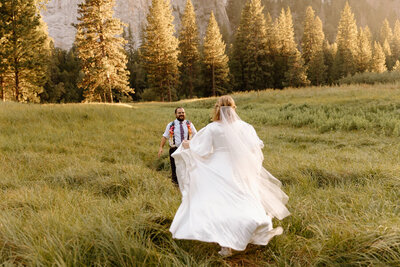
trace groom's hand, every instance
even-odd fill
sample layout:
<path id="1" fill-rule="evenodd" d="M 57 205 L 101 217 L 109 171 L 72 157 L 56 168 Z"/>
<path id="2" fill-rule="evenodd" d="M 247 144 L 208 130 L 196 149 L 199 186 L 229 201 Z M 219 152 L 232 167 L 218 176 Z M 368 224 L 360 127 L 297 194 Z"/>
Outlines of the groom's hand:
<path id="1" fill-rule="evenodd" d="M 163 152 L 163 148 L 161 147 L 159 148 L 158 157 L 160 157 L 161 156 Z"/>
<path id="2" fill-rule="evenodd" d="M 182 143 L 183 148 L 188 149 L 190 147 L 189 142 L 188 140 L 184 140 Z"/>

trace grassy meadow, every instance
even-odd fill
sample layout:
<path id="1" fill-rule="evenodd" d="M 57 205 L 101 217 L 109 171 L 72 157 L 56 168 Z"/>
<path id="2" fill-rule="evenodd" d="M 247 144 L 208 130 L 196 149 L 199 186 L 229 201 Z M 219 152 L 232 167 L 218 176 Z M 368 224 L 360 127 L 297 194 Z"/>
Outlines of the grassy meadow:
<path id="1" fill-rule="evenodd" d="M 215 98 L 168 103 L 143 103 L 128 105 L 81 104 L 44 105 L 0 103 L 0 263 L 7 266 L 19 265 L 36 266 L 319 266 L 400 266 L 400 85 L 388 85 L 351 85 L 342 87 L 306 88 L 234 94 L 240 117 L 254 126 L 264 143 L 264 166 L 283 183 L 283 189 L 290 197 L 288 207 L 293 215 L 275 223 L 284 227 L 284 234 L 273 239 L 268 246 L 249 245 L 246 251 L 234 253 L 230 258 L 222 259 L 217 255 L 218 245 L 193 241 L 173 240 L 168 230 L 180 202 L 180 192 L 170 182 L 169 160 L 166 147 L 162 158 L 157 158 L 159 142 L 167 123 L 173 119 L 175 106 L 185 106 L 188 118 L 199 130 L 208 123 Z"/>

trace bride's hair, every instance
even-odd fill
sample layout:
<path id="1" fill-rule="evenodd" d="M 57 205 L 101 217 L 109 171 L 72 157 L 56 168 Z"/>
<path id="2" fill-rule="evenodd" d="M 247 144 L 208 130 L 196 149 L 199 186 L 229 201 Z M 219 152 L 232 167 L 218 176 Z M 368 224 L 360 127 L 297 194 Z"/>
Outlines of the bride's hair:
<path id="1" fill-rule="evenodd" d="M 214 107 L 214 113 L 213 111 L 212 121 L 217 121 L 221 119 L 220 110 L 220 108 L 225 106 L 227 107 L 231 107 L 235 109 L 236 107 L 235 103 L 232 97 L 228 95 L 224 95 L 226 96 L 221 96 L 217 101 Z"/>

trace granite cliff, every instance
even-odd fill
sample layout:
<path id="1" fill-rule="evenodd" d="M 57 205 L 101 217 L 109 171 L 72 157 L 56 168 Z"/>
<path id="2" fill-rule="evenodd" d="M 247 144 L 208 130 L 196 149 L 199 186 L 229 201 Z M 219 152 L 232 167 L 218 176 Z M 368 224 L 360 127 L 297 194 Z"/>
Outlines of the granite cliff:
<path id="1" fill-rule="evenodd" d="M 77 5 L 83 0 L 50 0 L 47 6 L 47 10 L 42 13 L 44 21 L 47 22 L 49 34 L 54 40 L 55 46 L 67 49 L 71 47 L 74 41 L 75 35 L 75 30 L 72 24 L 77 22 Z M 139 30 L 142 24 L 146 22 L 146 17 L 151 0 L 116 0 L 115 15 L 125 23 L 130 24 L 137 43 L 139 42 Z M 204 34 L 211 10 L 215 13 L 219 24 L 223 26 L 229 32 L 231 31 L 228 17 L 226 11 L 226 0 L 192 0 L 196 11 L 200 32 Z M 175 20 L 177 30 L 180 23 L 180 19 L 183 14 L 185 8 L 186 0 L 172 0 L 171 4 Z"/>
<path id="2" fill-rule="evenodd" d="M 289 5 L 292 11 L 294 21 L 296 40 L 300 41 L 302 33 L 302 26 L 305 14 L 306 7 L 311 4 L 316 11 L 316 13 L 322 20 L 324 24 L 324 29 L 327 39 L 331 42 L 335 41 L 338 22 L 340 18 L 340 14 L 345 2 L 348 1 L 352 7 L 356 19 L 359 26 L 369 26 L 375 36 L 379 33 L 379 29 L 384 18 L 388 18 L 392 28 L 395 20 L 400 17 L 400 1 L 396 0 L 313 0 L 261 0 L 266 9 L 273 17 L 277 17 L 283 7 L 285 8 Z M 77 22 L 77 4 L 84 0 L 50 0 L 47 6 L 47 10 L 42 13 L 44 20 L 48 25 L 49 34 L 54 40 L 56 46 L 67 49 L 72 46 L 75 36 L 75 29 L 71 24 Z M 192 0 L 196 12 L 200 33 L 204 34 L 207 24 L 210 12 L 214 11 L 222 31 L 226 34 L 232 33 L 232 29 L 237 25 L 240 18 L 241 7 L 243 6 L 246 0 Z M 130 24 L 137 44 L 140 44 L 139 35 L 139 30 L 146 22 L 146 17 L 151 0 L 116 0 L 115 15 L 125 23 Z M 186 0 L 170 0 L 175 20 L 176 29 L 179 29 L 180 19 L 184 11 Z"/>

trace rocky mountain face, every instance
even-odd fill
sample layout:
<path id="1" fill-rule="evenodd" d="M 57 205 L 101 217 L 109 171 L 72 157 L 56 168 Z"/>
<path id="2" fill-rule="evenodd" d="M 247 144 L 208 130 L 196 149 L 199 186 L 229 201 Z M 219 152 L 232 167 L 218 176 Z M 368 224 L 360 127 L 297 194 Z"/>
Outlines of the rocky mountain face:
<path id="1" fill-rule="evenodd" d="M 327 39 L 331 42 L 335 41 L 340 14 L 346 1 L 349 1 L 359 26 L 369 26 L 376 37 L 379 32 L 383 19 L 388 18 L 390 24 L 393 28 L 395 19 L 400 18 L 400 0 L 261 0 L 265 8 L 265 12 L 269 12 L 275 19 L 278 16 L 282 8 L 290 7 L 293 15 L 296 40 L 300 42 L 303 29 L 302 28 L 306 8 L 309 4 L 315 9 L 316 13 L 324 23 L 324 29 Z M 47 6 L 47 10 L 42 13 L 45 22 L 47 22 L 49 33 L 54 40 L 56 46 L 61 48 L 68 49 L 72 46 L 75 36 L 75 30 L 71 23 L 77 23 L 77 5 L 84 0 L 50 0 Z M 247 0 L 192 0 L 196 12 L 200 33 L 204 34 L 211 11 L 215 14 L 222 32 L 228 36 L 233 32 L 233 28 L 238 24 L 240 18 L 241 8 Z M 137 46 L 140 44 L 139 35 L 139 30 L 146 22 L 146 18 L 151 0 L 116 0 L 115 15 L 125 23 L 131 25 Z M 180 20 L 185 8 L 186 0 L 170 0 L 175 20 L 176 29 L 179 30 Z"/>
<path id="2" fill-rule="evenodd" d="M 73 44 L 75 36 L 75 30 L 72 24 L 77 22 L 77 10 L 78 4 L 83 0 L 50 0 L 47 6 L 47 10 L 41 13 L 46 24 L 47 22 L 49 34 L 54 40 L 55 46 L 65 49 L 69 49 Z M 136 42 L 139 43 L 139 28 L 145 23 L 148 10 L 151 0 L 116 0 L 115 13 L 116 17 L 120 18 L 123 22 L 131 26 Z M 200 32 L 204 34 L 210 14 L 213 10 L 219 23 L 226 31 L 231 32 L 229 20 L 226 11 L 227 0 L 192 0 L 196 11 Z M 180 20 L 185 8 L 186 0 L 171 0 L 171 4 L 175 21 L 176 28 L 179 29 Z"/>

